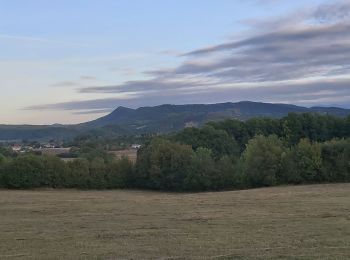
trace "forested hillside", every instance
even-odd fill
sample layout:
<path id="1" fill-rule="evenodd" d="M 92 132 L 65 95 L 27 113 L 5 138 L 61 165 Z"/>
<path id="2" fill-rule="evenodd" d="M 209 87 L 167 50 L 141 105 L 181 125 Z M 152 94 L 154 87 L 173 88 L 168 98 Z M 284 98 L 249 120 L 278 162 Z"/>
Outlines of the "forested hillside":
<path id="1" fill-rule="evenodd" d="M 20 140 L 24 139 L 35 140 L 49 140 L 54 139 L 64 140 L 71 139 L 77 135 L 87 133 L 99 136 L 145 134 L 154 133 L 163 134 L 181 130 L 186 127 L 194 126 L 199 127 L 210 121 L 218 121 L 228 119 L 238 119 L 244 121 L 253 118 L 261 117 L 272 118 L 280 118 L 288 115 L 288 113 L 314 113 L 326 115 L 331 115 L 339 117 L 345 117 L 350 114 L 350 110 L 346 109 L 331 107 L 317 107 L 309 108 L 285 104 L 276 104 L 252 102 L 244 101 L 246 102 L 230 103 L 183 105 L 164 105 L 152 107 L 143 107 L 136 109 L 132 109 L 123 107 L 119 107 L 111 113 L 105 116 L 89 122 L 75 125 L 32 126 L 20 126 L 0 125 L 0 140 Z"/>
<path id="2" fill-rule="evenodd" d="M 236 189 L 287 184 L 350 182 L 350 116 L 343 118 L 313 114 L 290 114 L 282 119 L 254 118 L 246 121 L 230 120 L 219 122 L 211 122 L 200 128 L 188 128 L 176 133 L 167 135 L 149 136 L 139 151 L 135 165 L 126 158 L 116 159 L 95 142 L 88 143 L 78 148 L 77 154 L 79 158 L 67 163 L 56 157 L 31 154 L 19 155 L 5 149 L 0 150 L 0 188 L 62 187 L 103 189 L 110 188 L 135 188 L 180 191 L 194 191 Z"/>

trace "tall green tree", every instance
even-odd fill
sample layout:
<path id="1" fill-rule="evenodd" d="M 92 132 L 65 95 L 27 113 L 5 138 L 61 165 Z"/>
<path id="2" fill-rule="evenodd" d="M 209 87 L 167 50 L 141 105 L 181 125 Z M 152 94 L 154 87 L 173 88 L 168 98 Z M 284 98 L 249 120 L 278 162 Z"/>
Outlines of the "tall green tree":
<path id="1" fill-rule="evenodd" d="M 321 146 L 317 143 L 313 143 L 308 139 L 301 139 L 299 143 L 296 146 L 292 147 L 288 155 L 283 159 L 287 161 L 283 164 L 286 166 L 284 170 L 284 174 L 286 182 L 291 183 L 309 183 L 325 181 L 322 172 L 322 167 Z"/>
<path id="2" fill-rule="evenodd" d="M 133 163 L 126 157 L 123 157 L 108 164 L 107 165 L 107 187 L 112 188 L 131 188 L 135 186 L 135 182 L 134 167 Z"/>
<path id="3" fill-rule="evenodd" d="M 38 158 L 42 159 L 41 160 L 45 169 L 46 181 L 45 186 L 49 186 L 55 188 L 59 188 L 64 187 L 66 186 L 66 182 L 65 177 L 67 174 L 67 167 L 65 162 L 64 162 L 59 158 L 55 156 L 43 156 Z"/>
<path id="4" fill-rule="evenodd" d="M 280 174 L 281 168 L 282 156 L 285 150 L 281 141 L 276 135 L 271 135 L 267 137 L 266 136 L 258 135 L 249 141 L 247 147 L 242 156 L 243 164 L 243 171 L 245 175 L 246 180 L 246 184 L 253 187 L 270 186 L 276 185 L 278 180 L 278 175 Z"/>
<path id="5" fill-rule="evenodd" d="M 323 181 L 322 169 L 321 146 L 317 143 L 312 143 L 307 139 L 302 139 L 296 147 L 295 146 L 296 152 L 296 160 L 297 170 L 299 171 L 302 178 L 306 182 L 318 182 Z"/>
<path id="6" fill-rule="evenodd" d="M 107 187 L 107 170 L 105 162 L 103 158 L 97 157 L 96 157 L 89 162 L 89 169 L 90 177 L 89 186 L 92 188 L 102 189 Z"/>
<path id="7" fill-rule="evenodd" d="M 68 162 L 67 165 L 68 170 L 65 178 L 66 186 L 69 187 L 81 188 L 85 188 L 85 189 L 90 187 L 91 179 L 89 171 L 89 162 L 85 159 L 76 159 Z"/>
<path id="8" fill-rule="evenodd" d="M 25 156 L 21 156 L 12 160 L 7 164 L 3 170 L 3 178 L 4 186 L 8 188 L 33 188 L 43 186 L 48 183 L 46 172 L 46 170 L 42 161 L 39 157 L 30 155 Z"/>
<path id="9" fill-rule="evenodd" d="M 240 152 L 244 150 L 246 144 L 251 137 L 249 131 L 248 131 L 246 123 L 242 121 L 234 119 L 229 119 L 231 120 L 227 120 L 219 122 L 213 122 L 207 123 L 212 126 L 216 129 L 219 130 L 223 130 L 227 132 L 229 136 L 233 137 L 237 142 L 238 145 L 240 149 Z"/>
<path id="10" fill-rule="evenodd" d="M 329 182 L 345 182 L 350 181 L 350 139 L 345 139 L 337 140 L 335 139 L 321 144 L 322 156 L 323 165 L 322 169 L 325 180 Z"/>
<path id="11" fill-rule="evenodd" d="M 200 191 L 212 189 L 216 188 L 215 182 L 216 182 L 215 178 L 218 172 L 214 161 L 211 154 L 212 153 L 210 149 L 201 147 L 196 150 L 197 151 L 193 154 L 191 164 L 191 168 L 189 172 L 184 181 L 184 189 L 192 191 Z"/>
<path id="12" fill-rule="evenodd" d="M 137 170 L 136 181 L 138 186 L 162 190 L 183 190 L 184 179 L 190 174 L 192 158 L 194 153 L 191 147 L 187 145 L 183 145 L 175 143 L 162 139 L 155 139 L 146 147 L 139 152 L 137 160 Z"/>
<path id="13" fill-rule="evenodd" d="M 192 146 L 193 149 L 196 150 L 200 147 L 210 149 L 212 152 L 212 156 L 217 160 L 226 155 L 231 155 L 238 156 L 240 148 L 236 141 L 234 137 L 228 135 L 226 131 L 219 129 L 215 129 L 213 126 L 207 125 L 200 129 L 196 128 L 189 128 L 185 129 L 181 132 L 175 136 L 175 141 Z"/>

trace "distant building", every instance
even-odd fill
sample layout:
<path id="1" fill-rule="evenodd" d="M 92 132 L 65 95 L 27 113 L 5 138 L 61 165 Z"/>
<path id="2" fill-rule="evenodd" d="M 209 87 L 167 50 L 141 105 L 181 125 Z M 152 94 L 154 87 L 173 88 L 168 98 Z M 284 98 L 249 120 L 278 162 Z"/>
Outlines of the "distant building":
<path id="1" fill-rule="evenodd" d="M 140 149 L 141 147 L 141 145 L 139 144 L 132 144 L 131 147 L 133 149 Z"/>
<path id="2" fill-rule="evenodd" d="M 33 147 L 29 146 L 26 146 L 22 147 L 22 150 L 27 151 L 32 151 L 33 149 Z"/>
<path id="3" fill-rule="evenodd" d="M 185 128 L 187 128 L 198 127 L 198 123 L 197 123 L 193 121 L 190 121 L 185 123 Z"/>
<path id="4" fill-rule="evenodd" d="M 46 148 L 54 148 L 56 147 L 52 144 L 48 143 L 46 144 L 44 144 L 43 147 Z"/>
<path id="5" fill-rule="evenodd" d="M 22 146 L 18 145 L 14 145 L 10 148 L 12 148 L 12 151 L 16 152 L 20 152 L 22 150 Z"/>

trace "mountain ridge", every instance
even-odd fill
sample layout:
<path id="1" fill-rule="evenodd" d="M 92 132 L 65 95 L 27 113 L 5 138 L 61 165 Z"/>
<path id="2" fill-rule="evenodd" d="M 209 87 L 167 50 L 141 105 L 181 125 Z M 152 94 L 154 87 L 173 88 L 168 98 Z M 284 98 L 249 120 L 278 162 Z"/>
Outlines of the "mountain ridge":
<path id="1" fill-rule="evenodd" d="M 141 107 L 134 109 L 123 107 L 119 107 L 106 116 L 82 124 L 80 125 L 97 126 L 103 126 L 115 124 L 117 119 L 119 124 L 134 120 L 146 119 L 150 120 L 159 119 L 169 116 L 172 114 L 191 113 L 190 115 L 187 115 L 189 120 L 196 114 L 205 114 L 209 115 L 215 113 L 219 119 L 223 117 L 226 118 L 234 118 L 244 120 L 254 117 L 282 117 L 292 112 L 299 113 L 308 113 L 306 112 L 328 114 L 338 116 L 346 116 L 350 113 L 350 109 L 347 109 L 335 107 L 312 107 L 308 108 L 291 104 L 255 102 L 249 101 L 234 102 L 236 103 L 231 102 L 208 104 L 192 104 L 178 105 L 166 104 L 155 106 L 151 106 Z"/>
<path id="2" fill-rule="evenodd" d="M 0 140 L 31 139 L 58 139 L 71 138 L 77 135 L 88 131 L 102 129 L 123 134 L 158 133 L 165 133 L 179 130 L 188 126 L 199 126 L 209 121 L 215 121 L 227 119 L 234 119 L 245 120 L 255 117 L 263 117 L 280 118 L 291 113 L 316 113 L 344 117 L 350 115 L 350 109 L 335 107 L 325 107 L 317 106 L 308 108 L 291 104 L 255 102 L 251 101 L 241 101 L 239 102 L 230 102 L 210 104 L 190 104 L 180 105 L 166 104 L 155 106 L 147 106 L 134 109 L 120 106 L 110 113 L 104 116 L 88 122 L 72 125 L 63 125 L 59 124 L 47 125 L 0 125 Z"/>

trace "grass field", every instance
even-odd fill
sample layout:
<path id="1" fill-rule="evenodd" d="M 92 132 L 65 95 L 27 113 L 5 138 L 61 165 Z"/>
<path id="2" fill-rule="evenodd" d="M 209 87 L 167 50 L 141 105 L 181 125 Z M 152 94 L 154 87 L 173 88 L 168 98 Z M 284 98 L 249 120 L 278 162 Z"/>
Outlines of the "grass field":
<path id="1" fill-rule="evenodd" d="M 229 192 L 186 194 L 176 194 L 134 191 L 86 191 L 64 190 L 8 191 L 0 190 L 0 259 L 234 259 L 258 258 L 263 259 L 350 259 L 350 184 L 337 184 L 290 187 L 281 187 Z"/>
<path id="2" fill-rule="evenodd" d="M 126 150 L 112 151 L 110 153 L 115 155 L 115 157 L 119 159 L 123 157 L 124 156 L 128 158 L 133 162 L 136 162 L 137 156 L 137 150 L 135 149 L 124 149 Z"/>

